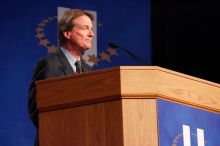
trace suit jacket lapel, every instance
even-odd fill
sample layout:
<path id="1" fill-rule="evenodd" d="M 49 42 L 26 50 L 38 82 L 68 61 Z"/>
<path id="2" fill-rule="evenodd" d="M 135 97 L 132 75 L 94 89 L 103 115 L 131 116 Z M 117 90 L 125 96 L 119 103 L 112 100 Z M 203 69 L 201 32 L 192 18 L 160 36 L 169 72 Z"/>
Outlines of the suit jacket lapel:
<path id="1" fill-rule="evenodd" d="M 69 75 L 74 74 L 74 72 L 71 66 L 66 57 L 60 48 L 59 50 L 58 48 L 57 54 L 60 62 L 62 66 L 61 67 L 65 75 Z"/>
<path id="2" fill-rule="evenodd" d="M 82 59 L 82 65 L 81 63 L 82 71 L 85 72 L 92 70 L 91 69 L 90 65 L 89 67 L 88 64 L 86 64 Z"/>

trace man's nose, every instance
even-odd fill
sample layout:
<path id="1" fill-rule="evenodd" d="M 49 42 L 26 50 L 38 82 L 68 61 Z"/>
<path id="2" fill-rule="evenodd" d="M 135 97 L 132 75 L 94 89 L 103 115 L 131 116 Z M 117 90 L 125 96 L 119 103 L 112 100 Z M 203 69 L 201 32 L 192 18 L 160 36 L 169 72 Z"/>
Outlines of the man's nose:
<path id="1" fill-rule="evenodd" d="M 92 29 L 89 31 L 89 37 L 94 37 L 94 33 Z"/>

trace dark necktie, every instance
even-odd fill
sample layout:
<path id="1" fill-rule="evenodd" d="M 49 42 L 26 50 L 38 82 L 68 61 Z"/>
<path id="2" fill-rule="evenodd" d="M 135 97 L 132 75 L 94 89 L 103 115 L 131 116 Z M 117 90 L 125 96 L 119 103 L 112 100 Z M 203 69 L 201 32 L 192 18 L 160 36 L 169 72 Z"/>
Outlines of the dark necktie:
<path id="1" fill-rule="evenodd" d="M 81 61 L 77 60 L 75 63 L 76 69 L 76 73 L 82 73 L 82 70 Z"/>

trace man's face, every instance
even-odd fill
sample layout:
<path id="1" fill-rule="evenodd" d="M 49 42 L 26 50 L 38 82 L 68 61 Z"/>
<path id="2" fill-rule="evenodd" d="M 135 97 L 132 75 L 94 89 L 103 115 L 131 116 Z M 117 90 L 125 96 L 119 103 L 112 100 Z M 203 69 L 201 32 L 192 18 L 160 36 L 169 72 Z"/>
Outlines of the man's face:
<path id="1" fill-rule="evenodd" d="M 76 49 L 80 51 L 82 51 L 86 50 L 91 47 L 92 37 L 93 39 L 94 34 L 92 30 L 92 22 L 90 18 L 88 16 L 84 15 L 77 18 L 73 21 L 74 25 L 73 29 L 70 31 L 68 31 L 66 37 L 68 41 L 74 49 Z"/>

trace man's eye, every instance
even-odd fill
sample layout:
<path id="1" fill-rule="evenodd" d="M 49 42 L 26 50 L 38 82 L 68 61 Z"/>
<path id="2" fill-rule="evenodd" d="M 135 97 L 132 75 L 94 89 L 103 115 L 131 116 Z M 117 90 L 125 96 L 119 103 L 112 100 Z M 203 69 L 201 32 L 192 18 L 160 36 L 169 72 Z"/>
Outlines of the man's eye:
<path id="1" fill-rule="evenodd" d="M 87 30 L 89 28 L 87 27 L 81 27 L 81 30 Z"/>

